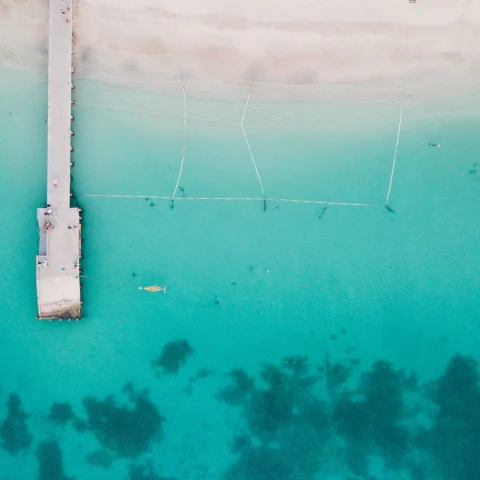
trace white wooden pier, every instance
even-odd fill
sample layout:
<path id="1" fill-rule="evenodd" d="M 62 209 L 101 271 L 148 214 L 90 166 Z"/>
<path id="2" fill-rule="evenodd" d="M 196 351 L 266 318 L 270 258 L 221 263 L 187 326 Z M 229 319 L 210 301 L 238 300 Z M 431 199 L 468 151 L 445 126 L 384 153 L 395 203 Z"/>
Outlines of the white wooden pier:
<path id="1" fill-rule="evenodd" d="M 38 209 L 37 216 L 40 232 L 40 246 L 36 264 L 36 271 L 39 319 L 78 319 L 81 315 L 80 277 L 79 268 L 81 253 L 81 240 L 80 209 L 70 208 L 71 196 L 70 186 L 72 117 L 71 109 L 72 91 L 72 48 L 73 0 L 49 0 L 49 46 L 48 69 L 48 140 L 47 207 Z"/>

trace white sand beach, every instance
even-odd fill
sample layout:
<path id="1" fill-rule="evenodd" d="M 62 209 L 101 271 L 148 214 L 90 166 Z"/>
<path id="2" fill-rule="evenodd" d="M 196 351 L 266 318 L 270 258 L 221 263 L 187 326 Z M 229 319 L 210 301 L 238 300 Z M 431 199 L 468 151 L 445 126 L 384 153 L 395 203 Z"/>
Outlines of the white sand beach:
<path id="1" fill-rule="evenodd" d="M 293 0 L 279 4 L 271 0 L 241 2 L 213 0 L 177 3 L 171 0 L 78 0 L 74 27 L 77 74 L 125 84 L 144 85 L 154 88 L 177 87 L 183 81 L 191 93 L 210 95 L 226 85 L 269 85 L 273 86 L 312 85 L 366 85 L 398 91 L 406 80 L 409 88 L 430 91 L 434 87 L 450 90 L 474 88 L 480 82 L 480 3 L 469 0 L 419 0 L 415 3 L 404 0 L 358 2 L 353 0 L 315 2 L 311 0 Z M 25 68 L 46 68 L 47 50 L 47 3 L 36 0 L 0 0 L 0 63 Z"/>

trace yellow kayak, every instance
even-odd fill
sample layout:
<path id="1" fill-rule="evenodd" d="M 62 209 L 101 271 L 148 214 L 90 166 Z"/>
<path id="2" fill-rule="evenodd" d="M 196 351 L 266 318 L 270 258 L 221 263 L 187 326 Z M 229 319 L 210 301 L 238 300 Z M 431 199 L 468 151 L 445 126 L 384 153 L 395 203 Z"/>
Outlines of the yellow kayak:
<path id="1" fill-rule="evenodd" d="M 152 285 L 152 286 L 143 287 L 139 287 L 140 290 L 145 290 L 149 292 L 158 292 L 163 290 L 165 295 L 166 293 L 166 285 L 165 285 L 162 287 L 156 285 Z"/>

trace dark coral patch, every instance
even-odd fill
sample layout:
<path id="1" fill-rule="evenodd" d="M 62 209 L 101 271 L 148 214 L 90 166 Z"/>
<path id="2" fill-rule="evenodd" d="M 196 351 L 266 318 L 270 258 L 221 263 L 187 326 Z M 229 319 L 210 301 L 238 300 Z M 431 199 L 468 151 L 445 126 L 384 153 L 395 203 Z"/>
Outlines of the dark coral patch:
<path id="1" fill-rule="evenodd" d="M 480 374 L 477 362 L 468 356 L 456 355 L 448 364 L 443 375 L 424 389 L 420 389 L 417 376 L 394 368 L 388 361 L 376 361 L 354 386 L 350 375 L 355 365 L 330 362 L 328 355 L 320 369 L 323 382 L 319 384 L 319 376 L 310 375 L 307 357 L 296 356 L 284 359 L 280 366 L 265 363 L 258 379 L 251 378 L 242 370 L 238 369 L 229 374 L 231 383 L 219 391 L 217 399 L 239 408 L 245 423 L 229 445 L 236 459 L 223 474 L 223 480 L 314 480 L 328 477 L 333 470 L 339 478 L 360 479 L 401 478 L 407 480 L 451 480 L 480 479 Z"/>
<path id="2" fill-rule="evenodd" d="M 154 405 L 144 393 L 135 396 L 131 395 L 130 400 L 134 406 L 119 406 L 112 395 L 103 400 L 90 397 L 85 398 L 83 402 L 88 418 L 85 427 L 93 432 L 102 446 L 114 452 L 119 456 L 134 458 L 149 450 L 152 442 L 160 438 L 162 425 L 164 419 L 159 413 Z"/>
<path id="3" fill-rule="evenodd" d="M 183 367 L 194 352 L 194 350 L 186 340 L 177 340 L 165 344 L 158 359 L 152 362 L 152 364 L 155 368 L 159 368 L 163 374 L 177 374 L 182 367 Z"/>
<path id="4" fill-rule="evenodd" d="M 401 424 L 405 417 L 406 411 L 403 396 L 403 388 L 405 377 L 403 372 L 395 370 L 388 362 L 376 361 L 371 370 L 363 374 L 357 391 L 352 394 L 346 393 L 336 402 L 333 419 L 338 433 L 347 441 L 347 451 L 350 468 L 358 475 L 367 475 L 367 455 L 376 454 L 381 455 L 389 467 L 398 467 L 408 450 L 408 437 L 407 432 Z"/>
<path id="5" fill-rule="evenodd" d="M 40 442 L 36 450 L 36 454 L 38 465 L 38 480 L 74 480 L 74 478 L 66 476 L 63 471 L 63 456 L 58 442 L 54 441 L 45 441 Z"/>
<path id="6" fill-rule="evenodd" d="M 123 480 L 178 480 L 173 477 L 165 477 L 160 475 L 156 473 L 152 462 L 148 461 L 143 464 L 130 464 L 128 471 L 128 476 Z"/>
<path id="7" fill-rule="evenodd" d="M 77 417 L 73 420 L 72 424 L 74 428 L 77 432 L 81 433 L 87 430 L 87 423 L 85 420 L 78 417 Z"/>
<path id="8" fill-rule="evenodd" d="M 233 369 L 228 375 L 231 383 L 221 389 L 216 396 L 220 400 L 230 405 L 241 405 L 249 394 L 254 390 L 254 379 L 248 375 L 243 369 Z"/>
<path id="9" fill-rule="evenodd" d="M 307 430 L 293 428 L 277 439 L 276 445 L 245 446 L 237 460 L 225 471 L 222 477 L 223 480 L 304 480 L 314 480 L 321 467 L 322 456 L 324 439 L 308 430 L 308 426 L 303 425 Z"/>
<path id="10" fill-rule="evenodd" d="M 242 413 L 246 420 L 250 433 L 264 440 L 276 435 L 277 430 L 289 425 L 298 418 L 297 415 L 303 408 L 311 406 L 314 399 L 310 391 L 320 377 L 309 375 L 308 358 L 299 356 L 285 358 L 280 367 L 264 363 L 260 376 L 267 388 L 256 388 L 254 380 L 241 369 L 234 369 L 229 375 L 231 382 L 216 395 L 218 399 L 230 405 L 237 405 L 242 407 Z"/>
<path id="11" fill-rule="evenodd" d="M 310 393 L 320 377 L 316 375 L 310 375 L 307 357 L 294 356 L 284 359 L 281 367 L 265 364 L 260 375 L 267 388 L 258 388 L 252 394 L 247 408 L 244 412 L 250 431 L 258 437 L 266 440 L 283 428 L 298 420 L 298 415 L 318 400 Z"/>
<path id="12" fill-rule="evenodd" d="M 281 449 L 277 449 L 265 446 L 260 447 L 251 447 L 244 450 L 238 460 L 230 466 L 223 476 L 223 480 L 272 480 L 277 479 L 288 480 L 292 480 L 296 478 L 304 478 L 296 476 L 296 471 L 295 464 L 289 457 L 284 455 L 285 452 Z"/>
<path id="13" fill-rule="evenodd" d="M 47 418 L 51 422 L 60 425 L 64 426 L 75 419 L 76 417 L 73 411 L 71 404 L 67 402 L 59 403 L 55 402 L 51 407 Z"/>
<path id="14" fill-rule="evenodd" d="M 345 384 L 350 377 L 352 369 L 352 366 L 346 366 L 341 363 L 332 363 L 327 355 L 325 359 L 324 366 L 324 371 L 325 373 L 327 390 L 331 396 L 335 396 L 338 392 L 341 387 Z"/>
<path id="15" fill-rule="evenodd" d="M 285 358 L 280 366 L 265 364 L 260 374 L 262 386 L 256 386 L 254 381 L 242 370 L 235 370 L 229 374 L 233 383 L 219 392 L 217 398 L 231 405 L 240 405 L 242 415 L 246 421 L 246 433 L 234 438 L 231 445 L 232 453 L 238 455 L 237 460 L 227 469 L 222 478 L 226 480 L 267 480 L 279 478 L 283 480 L 312 479 L 320 467 L 323 449 L 329 434 L 328 427 L 328 411 L 325 404 L 313 395 L 312 390 L 320 378 L 316 375 L 311 375 L 307 357 L 295 356 Z"/>
<path id="16" fill-rule="evenodd" d="M 480 465 L 480 378 L 477 362 L 469 356 L 455 355 L 447 366 L 444 373 L 431 387 L 430 395 L 438 410 L 434 418 L 433 426 L 422 437 L 421 442 L 424 448 L 430 453 L 436 472 L 436 477 L 445 480 L 479 479 Z"/>
<path id="17" fill-rule="evenodd" d="M 32 444 L 33 438 L 28 429 L 26 421 L 29 415 L 24 412 L 19 395 L 11 394 L 7 402 L 7 416 L 0 428 L 0 436 L 2 439 L 2 447 L 13 455 L 17 455 L 21 451 L 29 449 Z"/>
<path id="18" fill-rule="evenodd" d="M 116 457 L 106 449 L 97 449 L 97 450 L 87 455 L 86 460 L 89 465 L 101 467 L 105 468 L 109 468 L 112 464 Z"/>

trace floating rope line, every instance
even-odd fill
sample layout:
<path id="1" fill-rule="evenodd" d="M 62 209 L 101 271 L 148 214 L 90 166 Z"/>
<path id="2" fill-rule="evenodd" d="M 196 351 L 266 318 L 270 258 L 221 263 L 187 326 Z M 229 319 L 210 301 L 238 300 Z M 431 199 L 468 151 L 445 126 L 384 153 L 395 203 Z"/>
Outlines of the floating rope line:
<path id="1" fill-rule="evenodd" d="M 95 197 L 116 198 L 134 198 L 151 199 L 149 198 L 156 199 L 160 199 L 171 200 L 171 196 L 167 196 L 145 195 L 132 195 L 110 194 L 85 194 L 82 196 L 89 197 Z"/>
<path id="2" fill-rule="evenodd" d="M 257 63 L 250 83 L 247 98 L 242 116 L 240 122 L 240 126 L 242 130 L 252 162 L 260 185 L 263 196 L 264 204 L 264 212 L 266 209 L 266 200 L 264 187 L 260 176 L 254 156 L 246 133 L 244 127 L 244 122 L 247 110 L 250 100 L 253 87 L 255 83 L 260 65 Z M 269 21 L 267 25 L 266 32 L 267 36 L 270 29 L 271 22 Z"/>
<path id="3" fill-rule="evenodd" d="M 183 134 L 182 155 L 179 173 L 177 179 L 176 184 L 171 197 L 171 206 L 173 209 L 173 202 L 177 191 L 179 187 L 180 180 L 182 175 L 185 157 L 187 136 L 187 107 L 185 89 L 185 83 L 183 75 L 183 66 L 180 61 L 180 73 L 182 89 L 183 97 L 183 105 L 184 109 L 183 122 Z M 173 17 L 175 21 L 178 39 L 180 39 L 180 30 L 176 13 L 173 13 Z"/>
<path id="4" fill-rule="evenodd" d="M 250 98 L 251 94 L 251 89 L 248 94 L 247 99 L 243 113 L 240 123 L 240 124 L 243 128 L 243 125 L 246 113 Z"/>
<path id="5" fill-rule="evenodd" d="M 261 197 L 246 197 L 242 198 L 234 197 L 181 197 L 181 200 L 190 201 L 261 201 L 265 198 Z"/>
<path id="6" fill-rule="evenodd" d="M 263 201 L 265 197 L 179 197 L 174 200 L 182 201 L 181 200 L 199 201 L 204 200 L 221 200 L 244 201 Z M 141 195 L 131 195 L 109 194 L 84 194 L 84 196 L 89 197 L 95 197 L 118 198 L 125 198 L 158 199 L 171 200 L 171 196 Z"/>
<path id="7" fill-rule="evenodd" d="M 342 202 L 323 201 L 311 200 L 288 199 L 282 198 L 276 199 L 270 199 L 268 200 L 275 201 L 293 203 L 317 204 L 322 205 L 330 205 L 345 206 L 368 207 L 380 207 L 383 205 L 376 204 L 364 203 Z"/>
<path id="8" fill-rule="evenodd" d="M 262 193 L 265 197 L 265 193 L 263 185 L 253 154 L 244 128 L 243 125 L 240 125 L 245 139 L 254 168 L 261 188 Z"/>
<path id="9" fill-rule="evenodd" d="M 186 142 L 187 120 L 187 109 L 186 100 L 185 89 L 186 88 L 182 87 L 183 92 L 184 108 L 184 117 L 183 136 L 182 155 L 180 168 L 175 187 L 173 193 L 171 197 L 171 201 L 173 202 L 176 193 L 178 189 L 183 170 L 186 148 Z"/>
<path id="10" fill-rule="evenodd" d="M 391 172 L 387 194 L 385 202 L 385 207 L 389 207 L 389 202 L 396 164 L 398 150 L 402 125 L 403 114 L 405 94 L 406 89 L 407 69 L 408 40 L 409 31 L 409 27 L 407 23 L 406 27 L 405 46 L 405 60 L 403 82 L 402 88 L 401 99 L 400 113 L 396 141 Z"/>
<path id="11" fill-rule="evenodd" d="M 338 202 L 315 200 L 306 200 L 298 199 L 280 198 L 258 197 L 177 197 L 174 201 L 261 201 L 293 203 L 306 204 L 329 205 L 365 207 L 383 207 L 383 205 L 370 203 Z M 120 198 L 124 199 L 128 198 L 143 199 L 148 199 L 171 200 L 171 197 L 167 196 L 145 195 L 132 195 L 110 194 L 84 194 L 85 197 L 104 198 Z"/>
<path id="12" fill-rule="evenodd" d="M 388 206 L 389 199 L 395 170 L 397 155 L 399 143 L 403 114 L 403 101 L 402 99 L 402 104 L 400 110 L 400 115 L 397 134 L 396 143 L 394 154 L 393 161 L 390 178 L 387 194 L 385 204 L 385 206 Z"/>
<path id="13" fill-rule="evenodd" d="M 86 197 L 121 198 L 134 198 L 168 200 L 172 201 L 260 201 L 264 202 L 264 212 L 266 208 L 266 201 L 278 202 L 327 205 L 366 207 L 388 207 L 389 200 L 393 181 L 401 133 L 406 85 L 406 72 L 407 64 L 405 60 L 405 70 L 402 89 L 399 122 L 391 172 L 385 205 L 355 202 L 337 202 L 317 200 L 309 200 L 282 198 L 270 198 L 265 195 L 265 190 L 247 134 L 244 127 L 244 123 L 250 102 L 253 87 L 257 80 L 257 75 L 259 68 L 259 64 L 257 64 L 249 86 L 249 90 L 240 122 L 195 116 L 188 116 L 187 111 L 185 85 L 182 66 L 180 65 L 184 111 L 183 115 L 170 113 L 124 107 L 83 102 L 75 102 L 79 105 L 134 112 L 178 118 L 183 118 L 183 139 L 181 163 L 175 187 L 171 196 L 147 195 L 96 194 L 83 194 Z M 179 187 L 184 165 L 186 150 L 186 143 L 187 119 L 234 125 L 240 125 L 257 177 L 263 197 L 175 197 Z M 405 44 L 405 56 L 408 49 L 408 24 L 407 24 Z M 179 26 L 176 14 L 173 14 L 175 21 L 178 35 L 180 36 Z M 318 84 L 321 86 L 338 87 L 338 84 Z M 342 86 L 359 87 L 356 84 Z M 270 21 L 267 28 L 267 34 L 270 27 Z"/>
<path id="14" fill-rule="evenodd" d="M 265 196 L 265 193 L 262 181 L 251 149 L 250 144 L 243 125 L 248 105 L 250 100 L 251 92 L 252 85 L 255 78 L 252 81 L 245 106 L 242 117 L 240 122 L 240 126 L 244 136 L 250 156 L 257 176 L 261 189 L 263 195 Z"/>

